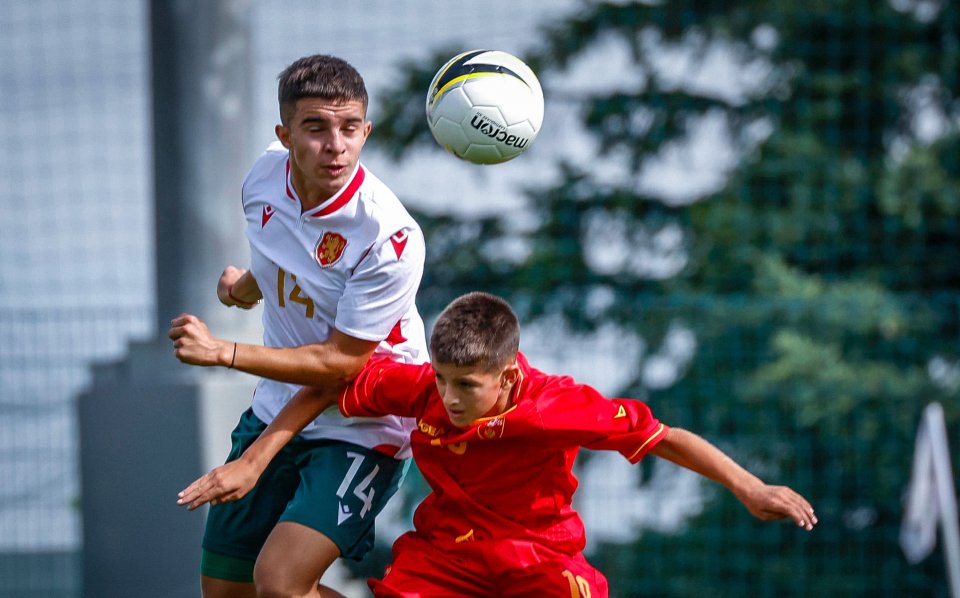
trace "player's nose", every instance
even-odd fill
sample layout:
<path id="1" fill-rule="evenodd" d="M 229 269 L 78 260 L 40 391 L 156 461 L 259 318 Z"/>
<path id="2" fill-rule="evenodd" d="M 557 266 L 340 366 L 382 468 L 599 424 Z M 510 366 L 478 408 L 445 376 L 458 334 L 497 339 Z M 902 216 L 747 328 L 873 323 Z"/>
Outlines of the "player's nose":
<path id="1" fill-rule="evenodd" d="M 326 145 L 326 149 L 332 153 L 339 154 L 344 152 L 346 148 L 346 144 L 344 136 L 338 131 L 332 131 L 328 138 Z"/>

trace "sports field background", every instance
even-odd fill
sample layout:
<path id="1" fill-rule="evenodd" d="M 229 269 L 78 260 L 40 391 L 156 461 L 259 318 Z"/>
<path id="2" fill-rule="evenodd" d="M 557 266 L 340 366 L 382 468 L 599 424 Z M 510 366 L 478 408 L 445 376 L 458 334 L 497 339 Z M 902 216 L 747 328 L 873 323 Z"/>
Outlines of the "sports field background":
<path id="1" fill-rule="evenodd" d="M 463 4 L 432 0 L 341 3 L 271 0 L 247 4 L 253 39 L 255 107 L 252 158 L 273 136 L 276 73 L 296 57 L 313 52 L 337 53 L 357 66 L 371 87 L 374 137 L 364 162 L 420 214 L 430 236 L 428 266 L 419 303 L 428 319 L 450 298 L 477 286 L 509 296 L 525 319 L 523 347 L 543 369 L 568 373 L 605 391 L 647 400 L 663 421 L 700 432 L 764 478 L 796 487 L 817 506 L 821 526 L 809 536 L 785 525 L 760 525 L 723 490 L 674 468 L 646 463 L 634 469 L 607 454 L 585 454 L 578 471 L 591 560 L 613 581 L 614 596 L 947 596 L 942 547 L 917 566 L 906 563 L 897 540 L 916 424 L 927 400 L 944 402 L 955 464 L 960 449 L 960 214 L 960 10 L 955 3 L 918 0 L 811 2 L 666 2 L 668 10 L 628 13 L 629 4 L 549 0 Z M 81 596 L 81 543 L 76 398 L 91 382 L 90 364 L 122 358 L 130 341 L 153 338 L 155 322 L 148 2 L 8 0 L 0 12 L 0 392 L 0 598 Z M 457 162 L 419 139 L 398 163 L 388 155 L 403 140 L 404 127 L 382 100 L 403 97 L 404 63 L 429 71 L 437 53 L 478 47 L 502 49 L 541 60 L 548 109 L 543 132 L 526 155 L 503 166 L 477 168 Z M 697 46 L 719 20 L 732 37 L 769 50 L 768 59 L 737 66 L 738 47 Z M 663 145 L 687 125 L 693 142 Z M 585 20 L 555 31 L 539 29 L 579 15 Z M 384 547 L 356 574 L 377 570 Z"/>

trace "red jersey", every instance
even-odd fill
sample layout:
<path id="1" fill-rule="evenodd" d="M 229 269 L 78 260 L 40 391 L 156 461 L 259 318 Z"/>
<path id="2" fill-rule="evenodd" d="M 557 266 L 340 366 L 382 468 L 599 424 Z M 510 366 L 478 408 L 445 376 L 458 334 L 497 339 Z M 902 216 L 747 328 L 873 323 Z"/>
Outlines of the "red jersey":
<path id="1" fill-rule="evenodd" d="M 417 426 L 411 434 L 412 455 L 432 491 L 415 511 L 414 524 L 417 532 L 438 543 L 504 539 L 540 542 L 568 555 L 581 551 L 586 543 L 583 523 L 570 504 L 578 483 L 572 471 L 579 448 L 618 451 L 634 464 L 664 437 L 667 427 L 658 421 L 644 403 L 630 399 L 611 399 L 569 377 L 549 375 L 531 367 L 523 354 L 518 356 L 520 375 L 513 391 L 511 407 L 501 415 L 479 419 L 464 429 L 451 424 L 436 386 L 431 364 L 405 364 L 374 358 L 340 398 L 340 411 L 348 417 L 375 417 L 390 414 L 415 418 Z"/>

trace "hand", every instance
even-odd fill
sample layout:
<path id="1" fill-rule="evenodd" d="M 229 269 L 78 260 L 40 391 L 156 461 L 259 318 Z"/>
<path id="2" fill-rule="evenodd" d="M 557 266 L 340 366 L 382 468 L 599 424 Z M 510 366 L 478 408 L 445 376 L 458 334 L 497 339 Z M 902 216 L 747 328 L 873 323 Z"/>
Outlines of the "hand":
<path id="1" fill-rule="evenodd" d="M 249 310 L 258 304 L 262 297 L 255 280 L 245 269 L 240 269 L 233 266 L 227 266 L 222 273 L 217 286 L 217 294 L 220 301 L 226 306 Z"/>
<path id="2" fill-rule="evenodd" d="M 217 467 L 196 480 L 178 494 L 177 505 L 185 506 L 191 511 L 207 503 L 215 505 L 240 499 L 250 492 L 258 480 L 260 473 L 242 459 L 240 459 Z"/>
<path id="3" fill-rule="evenodd" d="M 818 522 L 813 508 L 805 498 L 787 486 L 774 486 L 762 483 L 740 498 L 751 514 L 764 521 L 791 519 L 800 527 L 810 532 Z"/>
<path id="4" fill-rule="evenodd" d="M 168 336 L 174 343 L 175 355 L 178 360 L 191 365 L 210 366 L 222 365 L 228 367 L 232 367 L 233 359 L 234 343 L 221 340 L 212 336 L 204 322 L 194 315 L 188 314 L 182 314 L 172 320 Z"/>

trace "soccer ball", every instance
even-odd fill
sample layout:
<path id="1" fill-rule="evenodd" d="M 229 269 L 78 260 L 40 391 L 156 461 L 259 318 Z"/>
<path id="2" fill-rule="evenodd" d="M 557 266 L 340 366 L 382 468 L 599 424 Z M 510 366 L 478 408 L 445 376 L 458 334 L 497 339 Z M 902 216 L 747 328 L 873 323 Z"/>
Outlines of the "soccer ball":
<path id="1" fill-rule="evenodd" d="M 535 74 L 524 62 L 512 55 L 501 51 L 473 50 L 455 56 L 440 68 L 432 80 L 426 99 L 426 113 L 429 128 L 438 143 L 459 158 L 478 164 L 495 164 L 512 159 L 528 149 L 541 128 L 544 112 L 544 102 L 541 86 Z"/>

